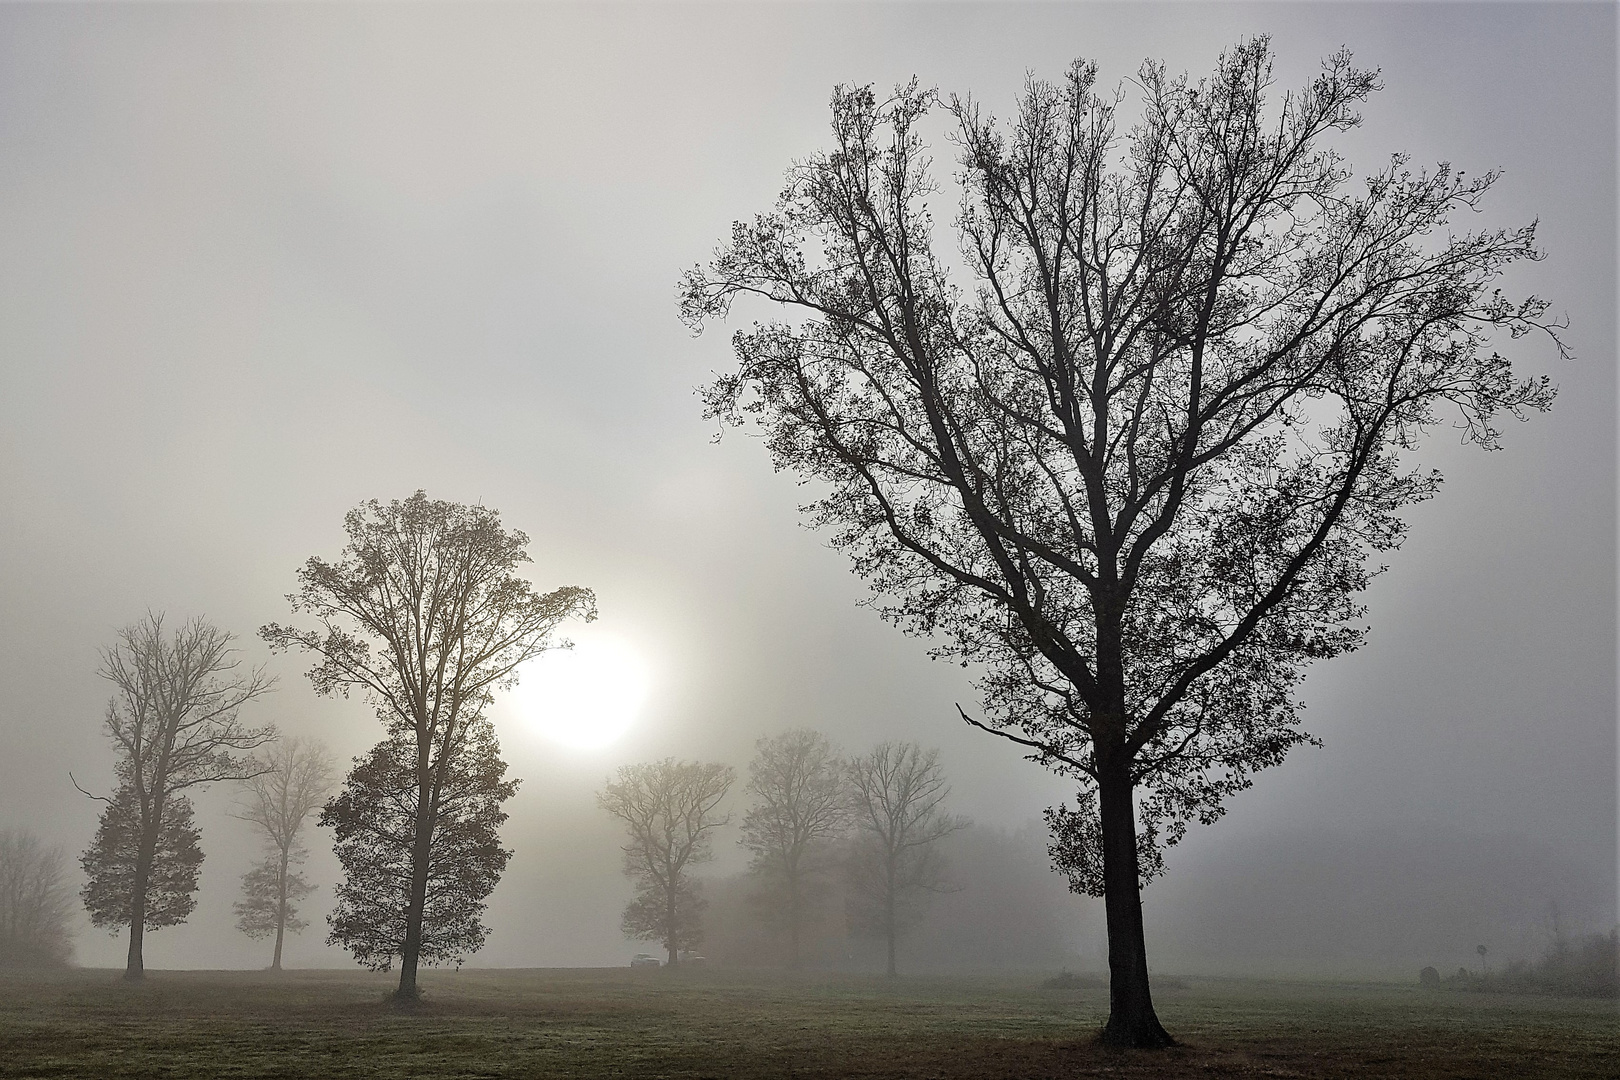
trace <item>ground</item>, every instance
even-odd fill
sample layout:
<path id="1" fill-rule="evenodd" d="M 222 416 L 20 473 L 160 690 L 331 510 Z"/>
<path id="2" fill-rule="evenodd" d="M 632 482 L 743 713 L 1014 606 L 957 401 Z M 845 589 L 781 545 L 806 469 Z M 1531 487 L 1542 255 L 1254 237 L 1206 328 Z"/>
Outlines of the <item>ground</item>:
<path id="1" fill-rule="evenodd" d="M 398 1013 L 384 1001 L 392 978 L 351 972 L 151 972 L 145 985 L 128 986 L 111 971 L 77 971 L 48 976 L 0 975 L 0 1077 L 722 1077 L 997 1078 L 1092 1077 L 1511 1078 L 1620 1076 L 1620 1031 L 1614 1003 L 1430 991 L 1411 986 L 1194 979 L 1157 993 L 1162 1020 L 1183 1045 L 1159 1052 L 1112 1052 L 1092 1042 L 1107 1010 L 1104 989 L 1042 989 L 1040 977 L 785 977 L 727 972 L 601 969 L 429 972 L 424 979 L 425 1003 L 413 1013 Z"/>

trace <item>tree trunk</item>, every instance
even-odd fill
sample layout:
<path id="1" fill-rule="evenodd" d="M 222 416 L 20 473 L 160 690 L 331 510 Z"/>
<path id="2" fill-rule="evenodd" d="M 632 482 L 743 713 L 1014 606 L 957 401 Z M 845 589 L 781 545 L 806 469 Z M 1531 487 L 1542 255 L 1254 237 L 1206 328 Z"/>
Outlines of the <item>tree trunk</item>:
<path id="1" fill-rule="evenodd" d="M 802 963 L 800 937 L 800 919 L 799 884 L 795 878 L 788 878 L 789 901 L 790 959 L 789 965 L 791 970 L 800 970 Z"/>
<path id="2" fill-rule="evenodd" d="M 412 857 L 412 878 L 406 913 L 406 930 L 401 952 L 400 982 L 395 994 L 396 1001 L 413 1002 L 420 998 L 417 975 L 425 907 L 425 899 L 431 852 L 433 814 L 436 808 L 431 805 L 431 791 L 425 779 L 419 786 L 419 800 Z"/>
<path id="3" fill-rule="evenodd" d="M 1110 973 L 1110 1015 L 1101 1037 L 1104 1043 L 1121 1047 L 1152 1048 L 1175 1045 L 1156 1017 L 1151 998 L 1142 914 L 1133 793 L 1128 762 L 1114 762 L 1099 768 L 1099 796 L 1103 851 L 1103 865 Z"/>
<path id="4" fill-rule="evenodd" d="M 287 881 L 290 851 L 290 846 L 282 848 L 278 881 L 278 902 L 276 932 L 273 960 L 271 970 L 278 972 L 282 970 L 282 955 L 285 925 L 287 916 Z"/>
<path id="5" fill-rule="evenodd" d="M 124 979 L 131 981 L 139 981 L 144 979 L 143 941 L 144 921 L 143 914 L 132 914 L 125 974 Z"/>
<path id="6" fill-rule="evenodd" d="M 896 921 L 896 889 L 894 860 L 891 855 L 886 871 L 885 908 L 885 928 L 887 940 L 887 975 L 892 978 L 897 976 L 896 949 L 897 926 Z"/>
<path id="7" fill-rule="evenodd" d="M 150 876 L 157 844 L 157 829 L 143 830 L 137 851 L 134 877 L 131 884 L 129 941 L 124 978 L 129 981 L 140 981 L 144 979 L 144 927 Z"/>
<path id="8" fill-rule="evenodd" d="M 666 947 L 668 955 L 667 966 L 676 966 L 678 962 L 677 905 L 677 888 L 675 875 L 670 873 L 666 899 Z"/>

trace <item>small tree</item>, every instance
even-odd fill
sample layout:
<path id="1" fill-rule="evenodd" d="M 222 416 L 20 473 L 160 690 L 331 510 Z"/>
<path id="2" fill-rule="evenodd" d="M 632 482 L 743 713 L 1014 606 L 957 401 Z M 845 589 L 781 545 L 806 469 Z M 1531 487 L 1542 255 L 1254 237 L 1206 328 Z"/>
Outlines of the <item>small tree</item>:
<path id="1" fill-rule="evenodd" d="M 183 923 L 194 909 L 203 855 L 190 799 L 176 794 L 165 800 L 155 837 L 148 845 L 149 829 L 142 824 L 139 803 L 132 786 L 120 786 L 102 814 L 95 837 L 80 859 L 87 881 L 79 893 L 94 926 L 118 932 L 129 927 L 142 848 L 148 848 L 141 930 L 154 930 Z M 132 976 L 126 968 L 126 978 L 140 979 L 142 967 Z"/>
<path id="2" fill-rule="evenodd" d="M 802 927 L 818 883 L 833 864 L 829 844 L 848 829 L 850 815 L 842 762 L 826 737 L 816 732 L 802 729 L 759 740 L 746 789 L 755 799 L 743 818 L 741 842 L 752 852 L 751 871 L 764 888 L 758 897 L 769 914 L 788 930 L 790 967 L 798 968 L 802 962 L 801 947 Z"/>
<path id="3" fill-rule="evenodd" d="M 388 970 L 414 932 L 410 920 L 415 870 L 419 763 L 417 747 L 409 732 L 397 732 L 355 763 L 341 792 L 323 810 L 319 824 L 334 829 L 335 851 L 344 870 L 344 881 L 338 886 L 328 942 L 347 948 L 360 963 L 374 970 Z M 500 845 L 499 829 L 508 816 L 500 806 L 516 792 L 519 781 L 506 778 L 493 725 L 483 716 L 471 716 L 461 724 L 453 742 L 446 749 L 448 767 L 440 771 L 425 868 L 425 889 L 420 900 L 421 921 L 415 929 L 416 959 L 425 964 L 458 964 L 484 946 L 489 930 L 480 920 L 488 898 L 513 853 Z"/>
<path id="4" fill-rule="evenodd" d="M 265 772 L 246 781 L 246 801 L 237 815 L 258 827 L 265 843 L 265 859 L 243 876 L 243 898 L 234 905 L 238 929 L 253 939 L 275 936 L 272 970 L 280 971 L 285 933 L 304 930 L 308 923 L 298 917 L 296 904 L 314 890 L 298 870 L 309 854 L 299 838 L 306 818 L 324 804 L 332 785 L 332 757 L 323 743 L 294 738 L 278 741 L 264 757 Z"/>
<path id="5" fill-rule="evenodd" d="M 949 793 L 935 749 L 924 751 L 917 744 L 885 742 L 849 764 L 849 775 L 854 794 L 855 819 L 859 834 L 850 866 L 852 887 L 867 925 L 876 925 L 887 941 L 887 975 L 896 976 L 896 942 L 906 926 L 921 914 L 921 899 L 945 886 L 939 841 L 970 824 L 966 818 L 942 812 L 941 806 Z"/>
<path id="6" fill-rule="evenodd" d="M 882 102 L 866 87 L 834 91 L 832 148 L 793 167 L 776 211 L 734 226 L 731 243 L 683 280 L 682 315 L 696 328 L 747 296 L 779 305 L 789 317 L 735 334 L 736 367 L 706 390 L 709 413 L 729 423 L 757 420 L 777 467 L 816 481 L 821 494 L 807 509 L 879 594 L 887 617 L 980 671 L 986 719 L 970 721 L 1027 749 L 1034 760 L 1078 782 L 1077 806 L 1052 811 L 1054 860 L 1077 890 L 1105 896 L 1112 984 L 1106 1042 L 1140 1047 L 1170 1043 L 1152 1008 L 1140 889 L 1190 822 L 1218 819 L 1226 800 L 1305 741 L 1296 690 L 1309 664 L 1356 647 L 1364 632 L 1357 595 L 1404 534 L 1401 510 L 1434 495 L 1440 479 L 1409 461 L 1422 436 L 1450 413 L 1469 440 L 1494 448 L 1501 419 L 1548 407 L 1547 380 L 1520 381 L 1494 342 L 1547 327 L 1542 300 L 1508 301 L 1494 288 L 1505 266 L 1537 257 L 1533 228 L 1456 232 L 1451 215 L 1477 207 L 1496 176 L 1411 171 L 1399 156 L 1355 190 L 1329 139 L 1359 123 L 1358 106 L 1379 84 L 1340 52 L 1305 89 L 1271 104 L 1270 44 L 1262 37 L 1222 55 L 1211 78 L 1194 83 L 1150 62 L 1140 70 L 1141 116 L 1123 136 L 1115 128 L 1118 94 L 1096 92 L 1096 66 L 1078 61 L 1058 86 L 1031 79 L 1006 127 L 985 116 L 971 99 L 950 99 L 962 188 L 957 237 L 970 281 L 956 282 L 932 245 L 934 184 L 920 126 L 938 98 L 912 84 Z"/>
<path id="7" fill-rule="evenodd" d="M 59 848 L 45 847 L 31 832 L 0 828 L 0 966 L 64 965 L 72 956 L 72 941 L 68 923 L 72 907 L 72 893 L 65 880 L 63 854 Z"/>
<path id="8" fill-rule="evenodd" d="M 289 597 L 295 611 L 315 617 L 319 630 L 267 624 L 260 635 L 276 649 L 296 648 L 315 655 L 318 663 L 308 673 L 317 694 L 364 692 L 387 729 L 388 737 L 366 764 L 389 774 L 387 784 L 397 783 L 394 767 L 410 769 L 410 788 L 384 787 L 391 797 L 407 799 L 411 828 L 374 835 L 368 843 L 401 845 L 397 854 L 411 870 L 398 920 L 384 907 L 356 902 L 342 921 L 344 939 L 357 942 L 374 963 L 380 943 L 397 940 L 400 967 L 399 1000 L 415 1000 L 437 827 L 447 819 L 441 807 L 452 773 L 478 771 L 479 763 L 456 760 L 461 748 L 479 745 L 466 731 L 491 701 L 493 690 L 515 683 L 519 666 L 561 643 L 552 634 L 567 618 L 595 619 L 594 597 L 586 588 L 566 587 L 541 595 L 516 570 L 529 560 L 525 533 L 504 530 L 495 510 L 428 499 L 420 490 L 405 501 L 365 503 L 345 517 L 347 544 L 337 564 L 312 556 L 299 572 L 300 590 Z M 345 886 L 357 899 L 378 882 L 353 879 Z M 367 911 L 386 921 L 368 930 L 353 921 Z M 469 910 L 454 917 L 475 926 L 478 912 Z M 466 893 L 454 890 L 439 894 L 441 904 Z"/>
<path id="9" fill-rule="evenodd" d="M 100 675 L 116 687 L 104 723 L 117 755 L 114 772 L 119 784 L 114 796 L 90 796 L 106 803 L 94 841 L 80 860 L 88 879 L 81 894 L 95 926 L 130 929 L 125 977 L 136 981 L 144 976 L 143 931 L 182 923 L 192 910 L 202 856 L 186 791 L 213 782 L 248 779 L 263 769 L 254 758 L 241 755 L 275 738 L 274 727 L 248 727 L 238 718 L 241 707 L 270 690 L 273 682 L 258 669 L 242 674 L 231 635 L 197 618 L 165 635 L 161 613 L 121 630 L 118 643 L 104 652 Z"/>
<path id="10" fill-rule="evenodd" d="M 626 824 L 630 840 L 623 846 L 625 873 L 635 881 L 638 894 L 626 908 L 622 924 L 627 937 L 663 943 L 670 966 L 678 963 L 680 951 L 700 943 L 702 899 L 696 893 L 688 869 L 712 858 L 711 833 L 730 819 L 715 812 L 734 782 L 736 773 L 730 766 L 670 760 L 625 766 L 597 797 L 599 806 Z"/>

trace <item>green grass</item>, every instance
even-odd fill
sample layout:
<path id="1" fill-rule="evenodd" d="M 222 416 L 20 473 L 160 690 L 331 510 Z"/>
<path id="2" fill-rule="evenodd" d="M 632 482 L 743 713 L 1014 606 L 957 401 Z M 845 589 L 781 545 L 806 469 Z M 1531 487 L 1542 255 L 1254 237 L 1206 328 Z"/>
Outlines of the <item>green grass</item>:
<path id="1" fill-rule="evenodd" d="M 393 978 L 355 973 L 152 972 L 143 985 L 126 986 L 113 971 L 78 971 L 49 976 L 0 976 L 0 1077 L 897 1077 L 916 1078 L 1171 1077 L 1620 1077 L 1620 1027 L 1613 1002 L 1431 992 L 1399 986 L 1196 979 L 1158 995 L 1161 1019 L 1184 1045 L 1160 1052 L 1112 1052 L 1092 1042 L 1106 1012 L 1106 991 L 1042 989 L 1040 977 L 956 978 L 777 977 L 728 971 L 615 970 L 427 972 L 422 1007 L 402 1014 L 385 1003 Z"/>

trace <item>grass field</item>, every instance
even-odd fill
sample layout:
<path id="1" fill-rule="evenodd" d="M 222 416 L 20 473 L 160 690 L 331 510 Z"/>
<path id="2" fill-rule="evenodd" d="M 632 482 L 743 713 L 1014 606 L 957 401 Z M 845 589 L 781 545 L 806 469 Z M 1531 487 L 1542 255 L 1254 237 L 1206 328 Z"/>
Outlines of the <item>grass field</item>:
<path id="1" fill-rule="evenodd" d="M 49 976 L 0 976 L 0 1077 L 893 1077 L 918 1078 L 1172 1077 L 1620 1077 L 1620 1029 L 1614 1003 L 1439 992 L 1401 986 L 1201 980 L 1158 994 L 1161 1018 L 1184 1045 L 1160 1052 L 1110 1052 L 1091 1041 L 1107 1007 L 1105 990 L 1043 990 L 1038 977 L 956 978 L 774 977 L 715 971 L 625 970 L 427 972 L 424 1003 L 402 1015 L 384 1003 L 392 978 L 345 972 L 152 972 L 144 986 L 126 986 L 113 971 L 78 971 Z"/>

